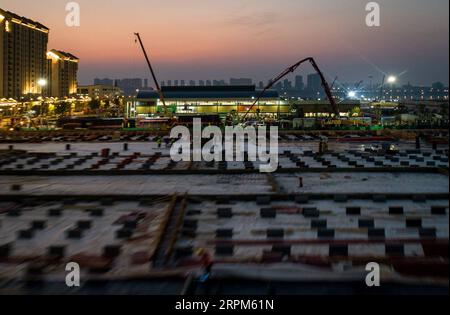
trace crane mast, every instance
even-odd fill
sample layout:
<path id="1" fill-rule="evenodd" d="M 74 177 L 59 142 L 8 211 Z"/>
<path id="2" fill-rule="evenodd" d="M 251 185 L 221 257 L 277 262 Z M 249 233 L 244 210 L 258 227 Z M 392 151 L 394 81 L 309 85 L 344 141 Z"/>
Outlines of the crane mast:
<path id="1" fill-rule="evenodd" d="M 266 91 L 275 85 L 279 81 L 288 74 L 292 73 L 302 64 L 309 61 L 317 73 L 320 77 L 323 88 L 330 103 L 334 114 L 339 118 L 340 114 L 337 104 L 334 99 L 329 85 L 324 76 L 322 72 L 315 61 L 313 57 L 308 57 L 287 68 L 275 78 L 271 80 L 267 86 L 262 90 L 251 106 L 243 117 L 244 120 L 248 114 L 252 109 L 259 101 Z"/>
<path id="2" fill-rule="evenodd" d="M 336 76 L 330 87 L 330 89 L 334 89 L 333 88 L 338 79 L 338 76 Z"/>
<path id="3" fill-rule="evenodd" d="M 151 64 L 149 58 L 142 41 L 139 33 L 134 33 L 134 34 L 139 42 L 145 58 L 149 68 L 152 77 L 155 85 L 157 89 L 158 94 L 162 103 L 163 103 L 163 111 L 165 116 L 168 116 L 168 111 L 165 103 L 165 99 L 162 91 L 159 84 Z"/>

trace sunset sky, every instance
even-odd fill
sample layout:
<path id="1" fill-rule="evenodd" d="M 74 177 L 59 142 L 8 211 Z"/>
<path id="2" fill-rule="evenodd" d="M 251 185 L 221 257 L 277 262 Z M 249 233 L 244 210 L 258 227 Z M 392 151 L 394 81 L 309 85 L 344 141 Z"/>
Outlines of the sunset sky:
<path id="1" fill-rule="evenodd" d="M 79 77 L 80 84 L 89 84 L 96 77 L 120 78 L 125 77 L 149 77 L 141 50 L 134 40 L 133 32 L 140 32 L 160 80 L 175 79 L 227 79 L 231 77 L 247 77 L 266 81 L 297 60 L 310 56 L 314 56 L 329 78 L 339 77 L 342 82 L 364 80 L 367 84 L 371 75 L 374 83 L 381 81 L 383 73 L 400 75 L 400 83 L 427 84 L 438 80 L 448 84 L 449 70 L 449 0 L 378 0 L 381 7 L 381 28 L 368 28 L 365 23 L 365 4 L 370 1 L 356 0 L 126 0 L 77 0 L 81 7 L 81 26 L 72 28 L 65 26 L 65 0 L 0 0 L 0 7 L 38 21 L 51 28 L 49 47 L 70 52 L 81 59 Z M 298 73 L 308 74 L 313 70 L 307 67 Z"/>

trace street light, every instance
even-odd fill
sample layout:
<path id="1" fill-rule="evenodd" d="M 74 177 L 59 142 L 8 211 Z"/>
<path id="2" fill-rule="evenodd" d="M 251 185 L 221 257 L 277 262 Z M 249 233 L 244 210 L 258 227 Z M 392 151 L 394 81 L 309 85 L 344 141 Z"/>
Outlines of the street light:
<path id="1" fill-rule="evenodd" d="M 392 75 L 388 77 L 387 82 L 391 84 L 394 84 L 397 80 L 398 79 L 394 76 Z"/>
<path id="2" fill-rule="evenodd" d="M 38 80 L 37 83 L 41 88 L 41 95 L 45 94 L 44 93 L 43 89 L 47 86 L 47 80 L 43 78 L 42 78 Z M 44 100 L 41 100 L 41 104 L 39 108 L 39 116 L 43 115 L 42 114 L 42 108 L 44 104 Z"/>
<path id="3" fill-rule="evenodd" d="M 43 79 L 39 79 L 37 83 L 40 87 L 45 87 L 47 84 L 47 80 L 42 78 Z"/>
<path id="4" fill-rule="evenodd" d="M 349 91 L 347 95 L 349 98 L 355 98 L 356 96 L 356 92 L 354 91 Z"/>

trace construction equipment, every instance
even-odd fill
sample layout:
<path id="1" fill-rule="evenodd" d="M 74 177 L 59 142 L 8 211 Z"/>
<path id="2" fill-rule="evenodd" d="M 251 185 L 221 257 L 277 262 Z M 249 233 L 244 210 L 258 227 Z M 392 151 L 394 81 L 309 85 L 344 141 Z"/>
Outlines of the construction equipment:
<path id="1" fill-rule="evenodd" d="M 275 78 L 269 81 L 269 84 L 263 89 L 254 102 L 243 117 L 242 120 L 244 120 L 248 114 L 252 109 L 259 101 L 266 91 L 288 74 L 292 73 L 302 64 L 309 61 L 315 70 L 319 75 L 325 92 L 330 103 L 333 111 L 336 117 L 339 117 L 340 115 L 339 109 L 332 95 L 331 89 L 322 72 L 315 61 L 311 56 L 300 61 L 286 69 Z"/>
<path id="2" fill-rule="evenodd" d="M 151 64 L 149 58 L 142 41 L 139 33 L 134 33 L 134 34 L 139 42 L 143 52 L 150 71 L 156 87 L 157 89 L 158 94 L 163 105 L 163 112 L 165 117 L 172 117 L 172 113 L 170 113 L 167 109 L 164 96 L 157 79 Z"/>
<path id="3" fill-rule="evenodd" d="M 363 80 L 359 81 L 355 86 L 355 90 L 358 90 L 363 83 L 365 81 Z"/>
<path id="4" fill-rule="evenodd" d="M 332 90 L 334 86 L 338 79 L 338 76 L 336 76 L 330 87 L 331 91 Z"/>
<path id="5" fill-rule="evenodd" d="M 386 76 L 387 75 L 383 75 L 383 76 L 380 88 L 380 93 L 379 97 L 380 96 L 379 100 L 380 102 L 383 98 L 383 90 L 385 82 Z"/>

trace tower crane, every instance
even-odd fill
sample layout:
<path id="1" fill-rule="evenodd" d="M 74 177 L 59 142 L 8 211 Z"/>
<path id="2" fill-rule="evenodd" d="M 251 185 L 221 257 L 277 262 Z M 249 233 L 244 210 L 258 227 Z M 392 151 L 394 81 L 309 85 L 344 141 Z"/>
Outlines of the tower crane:
<path id="1" fill-rule="evenodd" d="M 306 62 L 310 62 L 313 67 L 317 73 L 320 77 L 322 84 L 322 86 L 331 105 L 333 112 L 337 118 L 340 114 L 339 109 L 334 99 L 329 85 L 324 76 L 322 72 L 315 61 L 311 56 L 307 58 L 303 59 L 291 66 L 286 69 L 273 79 L 269 81 L 269 83 L 260 93 L 251 106 L 244 115 L 242 119 L 244 120 L 248 114 L 252 109 L 259 101 L 266 91 L 276 84 L 279 81 L 287 75 L 294 72 L 300 65 Z"/>

